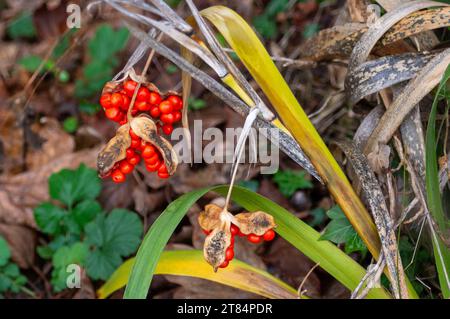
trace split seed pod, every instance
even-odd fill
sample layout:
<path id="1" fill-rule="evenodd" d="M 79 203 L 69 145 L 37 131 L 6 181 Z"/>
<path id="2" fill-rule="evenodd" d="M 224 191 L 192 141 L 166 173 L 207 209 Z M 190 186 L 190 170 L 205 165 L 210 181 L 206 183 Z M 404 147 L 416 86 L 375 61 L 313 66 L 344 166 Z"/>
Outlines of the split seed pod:
<path id="1" fill-rule="evenodd" d="M 126 157 L 126 151 L 130 146 L 131 142 L 131 138 L 129 134 L 129 130 L 130 126 L 127 124 L 119 127 L 115 135 L 106 145 L 100 152 L 97 159 L 97 166 L 100 176 L 105 176 L 114 167 L 115 163 L 120 161 Z"/>
<path id="2" fill-rule="evenodd" d="M 145 115 L 141 115 L 132 119 L 130 124 L 132 129 L 135 134 L 145 141 L 150 143 L 158 149 L 162 156 L 164 160 L 167 171 L 169 175 L 173 175 L 175 173 L 178 163 L 177 156 L 170 142 L 158 134 L 157 127 L 154 121 Z"/>
<path id="3" fill-rule="evenodd" d="M 251 212 L 241 213 L 234 216 L 239 228 L 242 233 L 246 235 L 250 234 L 254 234 L 260 236 L 264 235 L 267 231 L 275 227 L 276 227 L 273 216 L 261 211 L 257 211 L 255 212 Z"/>
<path id="4" fill-rule="evenodd" d="M 204 256 L 207 262 L 212 265 L 215 272 L 216 272 L 219 266 L 225 261 L 226 257 L 226 249 L 230 246 L 231 242 L 230 219 L 221 219 L 218 227 L 212 230 L 210 234 L 206 237 L 204 247 Z"/>

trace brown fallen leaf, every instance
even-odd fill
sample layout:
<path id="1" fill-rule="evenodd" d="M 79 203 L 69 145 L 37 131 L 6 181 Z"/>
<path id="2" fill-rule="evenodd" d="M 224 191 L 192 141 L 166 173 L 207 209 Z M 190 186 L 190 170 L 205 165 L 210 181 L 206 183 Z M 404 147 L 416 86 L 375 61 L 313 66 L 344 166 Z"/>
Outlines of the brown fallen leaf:
<path id="1" fill-rule="evenodd" d="M 40 148 L 36 149 L 30 148 L 27 153 L 26 160 L 27 168 L 30 170 L 36 169 L 57 158 L 63 155 L 72 153 L 75 147 L 75 143 L 72 136 L 64 131 L 57 120 L 49 118 L 45 118 L 41 123 L 35 123 L 31 126 L 31 130 L 35 132 L 38 136 L 44 140 L 44 142 Z"/>
<path id="2" fill-rule="evenodd" d="M 27 269 L 34 264 L 35 252 L 36 240 L 36 236 L 35 231 L 29 228 L 17 225 L 13 225 L 0 223 L 0 235 L 3 236 L 8 243 L 11 251 L 11 257 L 14 262 L 21 268 Z"/>

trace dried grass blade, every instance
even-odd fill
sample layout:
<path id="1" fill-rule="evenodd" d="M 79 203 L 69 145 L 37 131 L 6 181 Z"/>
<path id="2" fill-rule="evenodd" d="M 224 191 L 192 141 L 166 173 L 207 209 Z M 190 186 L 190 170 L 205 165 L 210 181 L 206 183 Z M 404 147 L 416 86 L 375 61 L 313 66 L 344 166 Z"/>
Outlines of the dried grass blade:
<path id="1" fill-rule="evenodd" d="M 374 219 L 381 241 L 382 250 L 386 260 L 386 264 L 390 275 L 390 279 L 395 298 L 408 298 L 408 293 L 403 268 L 399 254 L 393 221 L 390 216 L 384 197 L 384 195 L 374 173 L 372 171 L 366 158 L 359 149 L 358 146 L 350 142 L 340 142 L 338 144 L 349 160 L 358 177 L 372 212 Z"/>
<path id="2" fill-rule="evenodd" d="M 415 78 L 408 83 L 400 95 L 394 100 L 392 104 L 383 116 L 369 139 L 364 150 L 365 154 L 369 154 L 374 150 L 378 143 L 385 144 L 389 141 L 394 133 L 400 126 L 404 119 L 414 107 L 427 94 L 438 84 L 444 73 L 447 66 L 450 62 L 450 49 L 446 49 L 435 57 L 419 72 Z"/>
<path id="3" fill-rule="evenodd" d="M 349 70 L 352 70 L 365 61 L 378 41 L 390 28 L 403 18 L 416 11 L 430 7 L 441 7 L 446 5 L 444 3 L 433 1 L 412 1 L 404 4 L 387 13 L 379 19 L 375 21 L 363 35 L 354 48 L 350 57 L 349 64 Z"/>

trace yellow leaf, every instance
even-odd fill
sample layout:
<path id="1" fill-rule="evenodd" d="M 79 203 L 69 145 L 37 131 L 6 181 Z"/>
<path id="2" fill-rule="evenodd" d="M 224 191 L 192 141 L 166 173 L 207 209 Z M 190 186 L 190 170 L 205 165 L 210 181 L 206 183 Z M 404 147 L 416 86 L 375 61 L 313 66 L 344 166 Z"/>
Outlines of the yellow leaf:
<path id="1" fill-rule="evenodd" d="M 183 251 L 164 251 L 156 267 L 155 274 L 188 276 L 206 279 L 236 288 L 257 294 L 264 297 L 274 299 L 294 299 L 299 298 L 296 290 L 290 286 L 266 272 L 256 268 L 238 260 L 233 260 L 225 269 L 219 269 L 217 273 L 214 272 L 210 265 L 205 262 L 202 251 L 198 250 L 189 250 Z M 113 274 L 109 279 L 97 292 L 98 297 L 102 299 L 106 298 L 114 292 L 126 285 L 134 262 L 134 257 L 123 263 Z"/>

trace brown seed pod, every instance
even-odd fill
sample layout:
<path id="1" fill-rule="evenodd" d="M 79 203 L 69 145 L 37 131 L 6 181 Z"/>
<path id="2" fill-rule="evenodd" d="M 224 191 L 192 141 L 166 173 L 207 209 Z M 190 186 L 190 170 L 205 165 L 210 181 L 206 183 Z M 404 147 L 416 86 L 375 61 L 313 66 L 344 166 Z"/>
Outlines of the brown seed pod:
<path id="1" fill-rule="evenodd" d="M 220 224 L 218 228 L 213 229 L 211 233 L 206 237 L 204 247 L 204 256 L 207 262 L 212 265 L 215 272 L 216 272 L 219 266 L 225 261 L 226 257 L 225 258 L 226 249 L 231 245 L 230 219 L 224 219 L 220 220 Z"/>
<path id="2" fill-rule="evenodd" d="M 200 212 L 199 216 L 198 217 L 198 221 L 201 228 L 205 230 L 210 231 L 220 226 L 220 215 L 223 210 L 224 209 L 214 204 L 209 204 L 205 206 L 204 211 Z"/>
<path id="3" fill-rule="evenodd" d="M 106 145 L 100 152 L 97 159 L 97 166 L 100 176 L 104 176 L 113 168 L 114 164 L 126 157 L 126 151 L 130 146 L 131 142 L 131 138 L 129 134 L 129 130 L 130 126 L 126 124 L 119 127 L 115 135 Z"/>
<path id="4" fill-rule="evenodd" d="M 156 147 L 162 155 L 169 175 L 173 175 L 175 173 L 178 163 L 177 156 L 170 142 L 165 139 L 158 134 L 156 125 L 153 120 L 148 117 L 144 115 L 141 115 L 132 119 L 130 124 L 132 129 L 134 133 L 144 140 L 150 143 Z"/>
<path id="5" fill-rule="evenodd" d="M 267 231 L 272 228 L 276 227 L 273 216 L 270 215 L 261 211 L 253 212 L 242 213 L 235 215 L 235 219 L 237 222 L 241 232 L 246 235 L 250 234 L 254 234 L 260 236 L 261 236 Z"/>

